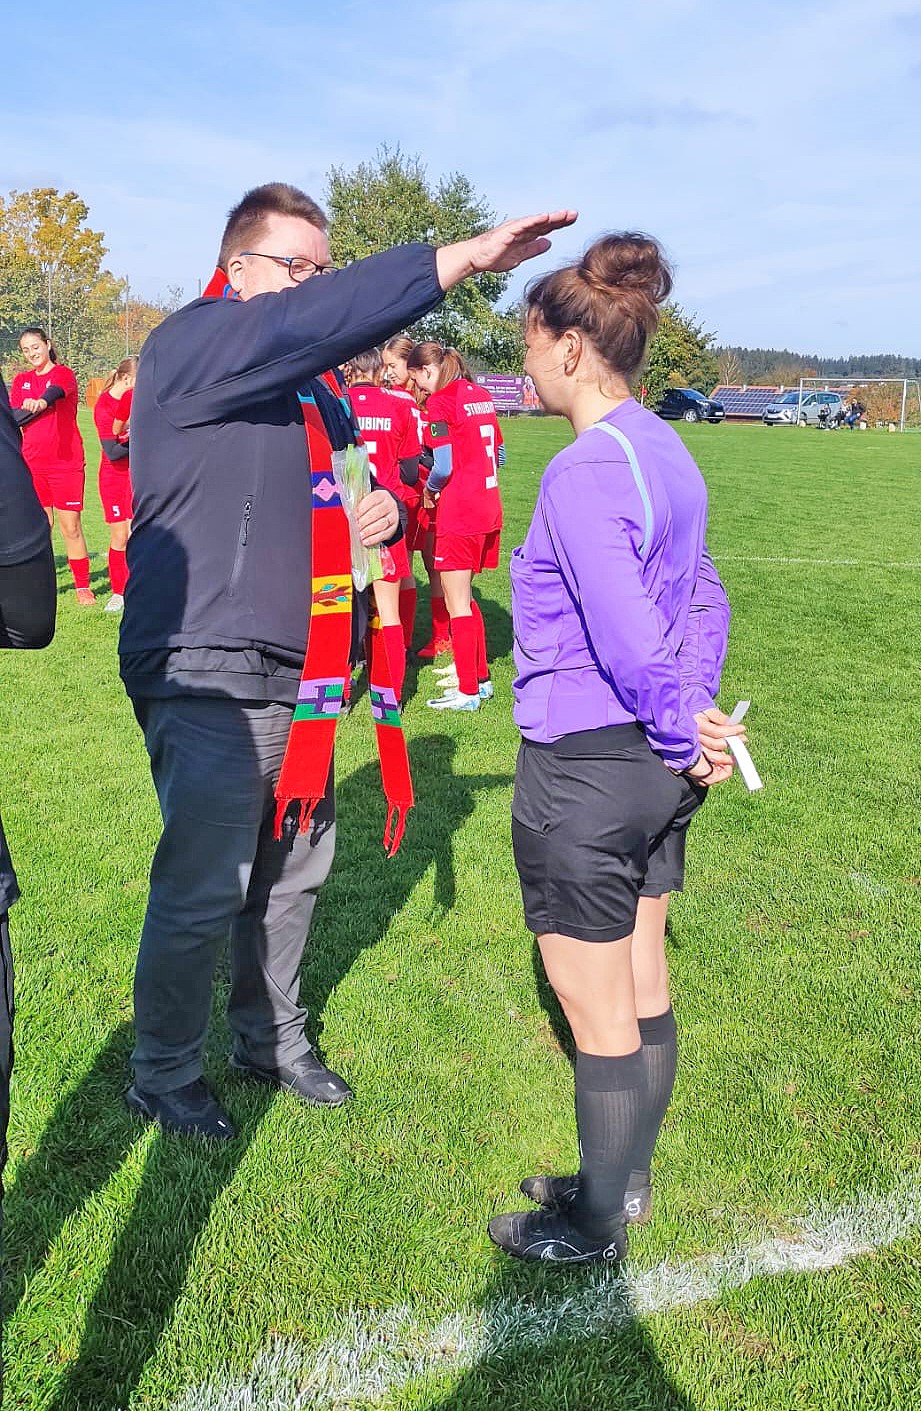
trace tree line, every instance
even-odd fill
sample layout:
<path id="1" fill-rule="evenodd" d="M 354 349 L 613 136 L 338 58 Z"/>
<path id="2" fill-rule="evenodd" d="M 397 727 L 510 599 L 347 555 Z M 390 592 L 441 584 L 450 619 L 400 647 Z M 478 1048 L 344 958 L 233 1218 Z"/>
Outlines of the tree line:
<path id="1" fill-rule="evenodd" d="M 831 358 L 792 352 L 788 349 L 750 348 L 735 346 L 720 346 L 714 349 L 718 363 L 720 381 L 729 385 L 796 385 L 800 377 L 915 378 L 921 376 L 921 359 L 888 353 Z"/>
<path id="2" fill-rule="evenodd" d="M 127 352 L 137 353 L 149 332 L 183 301 L 183 289 L 171 289 L 167 299 L 151 303 L 131 298 L 128 283 L 105 266 L 105 234 L 90 227 L 88 206 L 76 192 L 46 187 L 0 195 L 0 364 L 8 373 L 17 362 L 17 337 L 26 326 L 42 326 L 81 382 L 111 370 Z M 470 238 L 494 226 L 499 217 L 464 174 L 455 172 L 432 180 L 421 158 L 383 147 L 373 159 L 350 169 L 333 166 L 328 173 L 324 198 L 330 221 L 330 241 L 334 262 L 344 264 L 399 243 L 419 241 L 441 244 Z M 521 302 L 509 301 L 507 274 L 483 273 L 453 288 L 439 307 L 407 331 L 418 340 L 431 339 L 460 348 L 473 370 L 520 374 L 525 356 Z M 668 386 L 692 386 L 706 393 L 719 378 L 714 336 L 675 302 L 666 305 L 642 378 L 648 404 L 655 405 Z"/>

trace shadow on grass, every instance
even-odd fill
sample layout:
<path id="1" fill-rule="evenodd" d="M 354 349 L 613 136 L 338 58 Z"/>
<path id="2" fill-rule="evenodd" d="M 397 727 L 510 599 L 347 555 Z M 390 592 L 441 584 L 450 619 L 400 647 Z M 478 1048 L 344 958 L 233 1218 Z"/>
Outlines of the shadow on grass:
<path id="1" fill-rule="evenodd" d="M 457 886 L 453 852 L 454 835 L 476 808 L 478 790 L 506 787 L 512 780 L 510 773 L 458 776 L 453 773 L 454 739 L 434 734 L 414 738 L 408 743 L 417 804 L 409 815 L 405 839 L 397 856 L 388 859 L 381 844 L 386 812 L 377 763 L 364 765 L 337 787 L 337 853 L 333 870 L 319 897 L 302 980 L 302 998 L 308 1008 L 310 1030 L 317 1024 L 331 993 L 363 950 L 381 940 L 427 871 L 434 866 L 434 899 L 436 911 L 442 915 L 455 905 Z"/>
<path id="2" fill-rule="evenodd" d="M 425 1411 L 693 1411 L 693 1403 L 672 1384 L 642 1326 L 632 1317 L 625 1297 L 622 1313 L 602 1327 L 591 1311 L 591 1289 L 586 1272 L 521 1264 L 497 1255 L 496 1279 L 483 1300 L 486 1346 L 482 1355 L 448 1394 L 425 1402 Z"/>
<path id="3" fill-rule="evenodd" d="M 232 1179 L 276 1093 L 246 1083 L 246 1101 L 229 1101 L 240 1131 L 237 1140 L 226 1145 L 159 1134 L 152 1139 L 140 1185 L 125 1225 L 115 1241 L 106 1271 L 87 1311 L 79 1353 L 62 1376 L 35 1391 L 35 1411 L 118 1411 L 127 1406 L 181 1294 L 197 1242 L 207 1224 L 212 1207 Z M 412 751 L 419 805 L 411 815 L 408 836 L 396 859 L 387 860 L 381 842 L 385 812 L 377 763 L 358 770 L 337 789 L 338 856 L 315 917 L 304 963 L 301 991 L 309 1012 L 308 1028 L 316 1035 L 327 1000 L 362 950 L 381 938 L 422 876 L 434 863 L 436 904 L 445 910 L 453 905 L 456 887 L 452 851 L 453 834 L 475 807 L 477 789 L 507 785 L 510 775 L 456 778 L 451 771 L 455 743 L 448 737 L 428 736 L 413 742 Z M 61 1101 L 35 1153 L 20 1167 L 6 1200 L 4 1305 L 8 1320 L 44 1264 L 67 1221 L 120 1169 L 141 1128 L 121 1105 L 132 1042 L 131 1025 L 116 1028 L 86 1076 Z M 229 1042 L 223 1015 L 211 1027 L 206 1062 L 207 1075 L 222 1096 L 221 1063 Z M 215 999 L 226 999 L 224 985 L 218 985 Z"/>
<path id="4" fill-rule="evenodd" d="M 57 1384 L 35 1388 L 33 1406 L 51 1411 L 121 1411 L 127 1404 L 181 1292 L 197 1241 L 214 1203 L 231 1180 L 275 1094 L 247 1084 L 248 1102 L 237 1140 L 227 1145 L 161 1134 L 154 1136 L 127 1223 L 115 1242 L 106 1272 L 88 1310 L 79 1355 Z M 127 1022 L 116 1029 L 84 1078 L 60 1103 L 34 1155 L 21 1167 L 4 1203 L 4 1319 L 9 1320 L 32 1279 L 40 1270 L 65 1224 L 119 1169 L 143 1129 L 121 1104 L 134 1031 Z"/>
<path id="5" fill-rule="evenodd" d="M 485 625 L 487 645 L 487 659 L 492 662 L 510 654 L 513 644 L 513 630 L 511 616 L 507 609 L 493 599 L 484 597 L 480 591 L 474 594 L 479 604 Z"/>

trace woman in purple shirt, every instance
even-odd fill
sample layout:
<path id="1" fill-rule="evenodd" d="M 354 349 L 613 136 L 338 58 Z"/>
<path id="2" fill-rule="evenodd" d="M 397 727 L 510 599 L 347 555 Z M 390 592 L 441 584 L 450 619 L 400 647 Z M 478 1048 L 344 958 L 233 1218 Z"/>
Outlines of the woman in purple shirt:
<path id="1" fill-rule="evenodd" d="M 728 633 L 729 606 L 704 544 L 708 496 L 698 468 L 676 433 L 629 393 L 671 285 L 671 273 L 655 240 L 630 234 L 602 237 L 578 263 L 541 278 L 529 288 L 526 367 L 547 410 L 568 417 L 577 439 L 552 460 L 544 475 L 528 537 L 512 557 L 516 720 L 522 733 L 513 806 L 513 840 L 527 923 L 537 938 L 545 969 L 571 1027 L 576 1046 L 576 1105 L 581 1157 L 579 1176 L 528 1178 L 521 1188 L 540 1208 L 493 1218 L 488 1230 L 495 1243 L 517 1258 L 585 1263 L 622 1258 L 626 1250 L 625 1222 L 650 1218 L 650 1160 L 674 1081 L 676 1046 L 664 947 L 668 894 L 683 885 L 685 830 L 710 787 L 732 774 L 725 735 L 743 732 L 713 705 Z"/>

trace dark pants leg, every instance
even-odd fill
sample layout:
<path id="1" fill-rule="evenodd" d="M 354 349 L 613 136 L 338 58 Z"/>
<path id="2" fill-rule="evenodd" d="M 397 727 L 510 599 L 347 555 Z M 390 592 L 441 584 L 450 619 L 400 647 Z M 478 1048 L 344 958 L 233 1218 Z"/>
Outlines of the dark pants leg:
<path id="1" fill-rule="evenodd" d="M 3 1176 L 7 1155 L 7 1132 L 10 1108 L 10 1085 L 13 1060 L 13 1047 L 14 989 L 12 957 L 9 937 L 8 914 L 4 912 L 0 916 L 0 1200 L 3 1192 Z"/>
<path id="2" fill-rule="evenodd" d="M 257 851 L 243 909 L 234 920 L 231 931 L 231 988 L 227 1017 L 234 1033 L 236 1054 L 261 1068 L 289 1065 L 308 1048 L 304 1034 L 305 1012 L 299 1001 L 301 963 L 319 888 L 331 869 L 335 840 L 334 786 L 331 772 L 324 799 L 315 811 L 310 833 L 291 839 L 296 820 L 287 820 L 283 840 L 274 839 L 275 801 L 272 795 L 260 828 Z M 283 741 L 279 741 L 282 755 L 290 721 L 290 712 L 286 712 Z M 277 778 L 278 765 L 272 780 L 272 789 Z"/>
<path id="3" fill-rule="evenodd" d="M 163 832 L 152 863 L 149 898 L 135 976 L 136 1045 L 133 1057 L 137 1086 L 150 1093 L 169 1092 L 201 1077 L 203 1047 L 210 1010 L 214 967 L 220 944 L 232 935 L 233 993 L 230 1012 L 239 1051 L 256 1062 L 289 1062 L 308 1048 L 303 1030 L 305 1014 L 298 1002 L 298 973 L 317 892 L 331 866 L 334 847 L 334 803 L 331 788 L 310 832 L 273 841 L 274 790 L 290 726 L 292 708 L 274 704 L 249 704 L 224 698 L 181 697 L 137 703 L 136 710 L 144 732 L 163 820 Z"/>
<path id="4" fill-rule="evenodd" d="M 13 1041 L 14 993 L 12 960 L 9 936 L 8 915 L 0 912 L 0 1239 L 2 1239 L 2 1214 L 3 1176 L 7 1155 L 7 1134 L 10 1106 L 10 1086 L 13 1058 Z M 0 1349 L 0 1401 L 2 1401 L 3 1373 L 2 1349 Z"/>

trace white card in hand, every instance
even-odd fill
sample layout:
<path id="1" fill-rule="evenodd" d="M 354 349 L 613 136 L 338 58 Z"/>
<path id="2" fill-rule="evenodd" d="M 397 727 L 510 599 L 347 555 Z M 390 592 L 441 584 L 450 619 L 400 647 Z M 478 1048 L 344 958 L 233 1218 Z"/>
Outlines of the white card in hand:
<path id="1" fill-rule="evenodd" d="M 727 744 L 736 761 L 743 780 L 749 792 L 754 792 L 764 788 L 763 783 L 745 743 L 734 737 L 728 737 Z M 750 701 L 739 701 L 736 706 L 730 718 L 733 723 L 740 723 L 744 717 L 750 705 Z"/>

